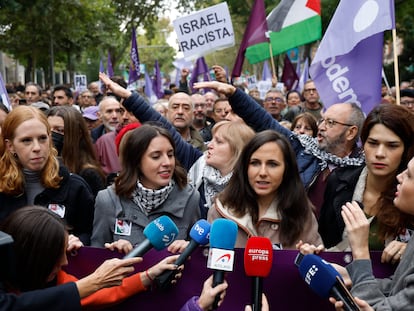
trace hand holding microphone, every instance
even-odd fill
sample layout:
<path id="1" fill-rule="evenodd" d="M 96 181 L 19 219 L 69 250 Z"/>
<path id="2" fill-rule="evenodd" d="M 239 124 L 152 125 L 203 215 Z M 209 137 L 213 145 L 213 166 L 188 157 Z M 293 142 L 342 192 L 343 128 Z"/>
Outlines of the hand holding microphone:
<path id="1" fill-rule="evenodd" d="M 209 240 L 210 229 L 210 225 L 205 219 L 200 219 L 195 223 L 191 229 L 190 234 L 189 234 L 191 238 L 190 242 L 182 253 L 175 262 L 175 266 L 181 266 L 188 258 L 196 248 L 200 245 L 204 245 L 208 244 Z M 158 288 L 165 288 L 169 286 L 174 278 L 177 271 L 166 271 L 155 279 Z"/>
<path id="2" fill-rule="evenodd" d="M 213 278 L 213 288 L 219 284 L 223 283 L 225 271 L 232 271 L 234 262 L 234 246 L 236 241 L 238 229 L 237 224 L 231 220 L 220 218 L 214 221 L 211 226 L 210 237 L 210 247 L 207 265 L 207 268 L 214 269 Z M 217 295 L 212 309 L 217 309 L 220 298 L 220 295 Z"/>
<path id="3" fill-rule="evenodd" d="M 263 278 L 268 276 L 272 267 L 273 254 L 272 243 L 268 238 L 262 237 L 252 237 L 248 239 L 245 249 L 244 256 L 244 266 L 246 275 L 252 277 L 252 311 L 262 311 Z"/>
<path id="4" fill-rule="evenodd" d="M 346 311 L 361 311 L 360 310 L 353 297 L 343 283 L 342 278 L 336 269 L 330 264 L 318 256 L 313 254 L 303 255 L 300 252 L 296 260 L 299 266 L 299 270 L 300 274 L 304 280 L 311 288 L 314 291 L 320 296 L 324 298 L 332 297 L 343 302 L 343 310 Z"/>
<path id="5" fill-rule="evenodd" d="M 161 250 L 168 246 L 174 241 L 178 234 L 178 228 L 171 219 L 167 216 L 164 215 L 154 220 L 145 227 L 143 233 L 146 239 L 137 246 L 123 258 L 125 259 L 135 257 L 141 257 L 151 249 L 154 248 L 157 250 Z"/>

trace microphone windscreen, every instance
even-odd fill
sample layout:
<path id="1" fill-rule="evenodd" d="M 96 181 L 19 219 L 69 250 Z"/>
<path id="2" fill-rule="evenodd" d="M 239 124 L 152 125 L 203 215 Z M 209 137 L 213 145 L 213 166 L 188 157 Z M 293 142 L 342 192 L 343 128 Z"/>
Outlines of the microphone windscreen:
<path id="1" fill-rule="evenodd" d="M 217 218 L 219 219 L 214 220 L 211 226 L 210 237 L 210 248 L 216 248 L 220 249 L 233 250 L 236 242 L 237 235 L 238 229 L 237 225 L 234 221 L 227 219 L 221 218 Z"/>
<path id="2" fill-rule="evenodd" d="M 178 229 L 174 222 L 172 221 L 170 217 L 164 215 L 154 220 L 146 226 L 143 232 L 144 236 L 148 239 L 153 247 L 157 250 L 161 250 L 165 248 L 169 245 L 174 241 L 178 234 Z"/>
<path id="3" fill-rule="evenodd" d="M 304 280 L 311 288 L 314 291 L 320 296 L 324 298 L 329 298 L 331 290 L 337 281 L 336 277 L 342 278 L 341 277 L 338 271 L 330 264 L 318 256 L 313 254 L 309 254 L 304 256 L 299 266 L 299 271 L 301 276 Z"/>
<path id="4" fill-rule="evenodd" d="M 210 230 L 211 226 L 209 222 L 204 219 L 200 219 L 195 223 L 191 229 L 189 234 L 191 238 L 192 239 L 200 245 L 205 245 L 209 243 Z"/>
<path id="5" fill-rule="evenodd" d="M 265 237 L 250 237 L 247 242 L 244 253 L 244 264 L 245 272 L 247 276 L 258 277 L 267 277 L 272 269 L 273 251 L 271 241 Z"/>

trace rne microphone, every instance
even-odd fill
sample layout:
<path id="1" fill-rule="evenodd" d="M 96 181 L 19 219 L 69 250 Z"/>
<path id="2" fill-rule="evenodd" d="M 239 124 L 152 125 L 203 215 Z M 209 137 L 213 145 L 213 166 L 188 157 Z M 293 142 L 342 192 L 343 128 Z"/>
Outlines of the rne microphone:
<path id="1" fill-rule="evenodd" d="M 272 268 L 273 252 L 271 240 L 265 237 L 250 237 L 247 242 L 244 253 L 244 267 L 246 275 L 252 277 L 252 311 L 261 311 L 262 306 L 263 278 L 268 276 Z"/>
<path id="2" fill-rule="evenodd" d="M 330 264 L 318 256 L 313 254 L 304 255 L 299 265 L 299 271 L 301 276 L 304 280 L 311 288 L 315 292 L 320 296 L 324 298 L 334 297 L 337 300 L 343 301 L 343 307 L 344 311 L 360 311 L 360 310 L 353 297 L 344 284 L 341 276 L 337 270 Z"/>
<path id="3" fill-rule="evenodd" d="M 200 219 L 193 225 L 191 229 L 189 234 L 191 239 L 190 242 L 185 249 L 177 259 L 174 264 L 178 266 L 182 265 L 199 245 L 205 245 L 209 243 L 209 237 L 211 224 L 204 219 Z M 173 279 L 177 272 L 176 270 L 167 270 L 155 279 L 156 281 L 157 287 L 162 289 L 168 287 Z"/>
<path id="4" fill-rule="evenodd" d="M 170 217 L 163 215 L 154 220 L 147 225 L 144 230 L 143 233 L 146 239 L 137 246 L 130 252 L 124 257 L 124 259 L 136 257 L 141 257 L 152 248 L 154 248 L 157 250 L 161 250 L 168 246 L 174 241 L 178 234 L 178 229 L 174 222 L 172 221 Z"/>
<path id="5" fill-rule="evenodd" d="M 214 287 L 224 282 L 224 275 L 225 271 L 233 271 L 234 257 L 234 246 L 236 241 L 238 229 L 237 224 L 233 221 L 228 219 L 220 218 L 215 220 L 214 220 L 211 226 L 210 237 L 210 246 L 207 267 L 214 270 L 213 277 L 213 287 Z M 218 294 L 213 304 L 213 309 L 217 309 L 220 295 Z"/>

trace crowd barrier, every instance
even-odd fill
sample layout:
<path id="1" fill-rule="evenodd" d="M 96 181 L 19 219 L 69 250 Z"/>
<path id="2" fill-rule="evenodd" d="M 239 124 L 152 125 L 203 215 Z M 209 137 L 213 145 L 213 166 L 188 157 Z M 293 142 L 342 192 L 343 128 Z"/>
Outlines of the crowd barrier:
<path id="1" fill-rule="evenodd" d="M 294 264 L 294 260 L 298 252 L 293 250 L 276 250 L 273 255 L 273 265 L 270 275 L 263 281 L 263 290 L 269 300 L 270 310 L 307 310 L 330 311 L 334 310 L 333 306 L 326 300 L 319 297 L 311 290 L 301 278 L 297 268 Z M 207 262 L 208 248 L 200 248 L 192 254 L 191 259 L 186 262 L 182 278 L 177 283 L 166 290 L 159 290 L 155 289 L 140 293 L 116 306 L 108 309 L 112 311 L 161 310 L 180 310 L 181 306 L 191 297 L 200 294 L 204 280 L 213 272 L 206 267 Z M 235 258 L 234 271 L 226 273 L 226 279 L 229 285 L 224 302 L 217 310 L 242 311 L 245 305 L 251 303 L 251 279 L 245 275 L 243 263 L 244 259 L 244 249 L 235 249 Z M 78 277 L 84 276 L 90 273 L 106 259 L 116 257 L 122 257 L 118 253 L 103 249 L 84 247 L 79 250 L 77 255 L 68 258 L 69 264 L 66 269 L 70 273 Z M 170 254 L 166 250 L 160 251 L 152 250 L 143 256 L 144 261 L 136 266 L 136 271 L 143 271 Z M 380 263 L 381 252 L 371 252 L 375 277 L 386 277 L 392 274 L 394 266 Z M 339 252 L 326 252 L 320 256 L 329 261 L 344 265 L 350 262 L 352 254 Z"/>

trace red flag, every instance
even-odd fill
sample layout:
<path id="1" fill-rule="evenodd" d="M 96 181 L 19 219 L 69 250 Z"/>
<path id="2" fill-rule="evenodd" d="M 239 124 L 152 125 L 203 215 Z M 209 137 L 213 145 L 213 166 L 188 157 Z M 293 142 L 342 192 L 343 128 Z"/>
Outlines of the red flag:
<path id="1" fill-rule="evenodd" d="M 284 66 L 282 75 L 281 80 L 284 84 L 287 90 L 291 90 L 294 86 L 296 86 L 299 80 L 296 71 L 287 54 L 286 53 L 284 60 Z"/>
<path id="2" fill-rule="evenodd" d="M 232 77 L 240 77 L 244 60 L 246 48 L 252 45 L 260 43 L 270 41 L 266 38 L 265 34 L 268 30 L 266 19 L 265 8 L 263 0 L 255 0 L 253 8 L 251 12 L 247 26 L 238 53 L 233 69 L 232 73 Z"/>

